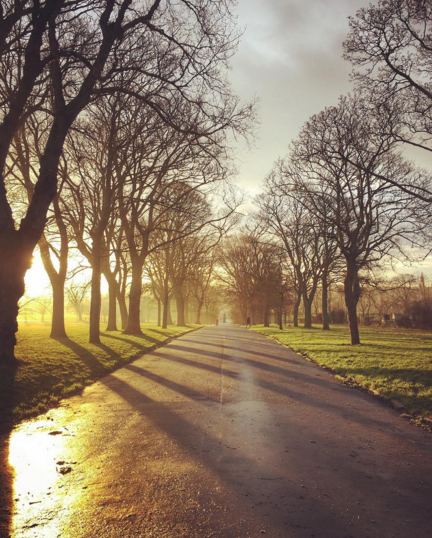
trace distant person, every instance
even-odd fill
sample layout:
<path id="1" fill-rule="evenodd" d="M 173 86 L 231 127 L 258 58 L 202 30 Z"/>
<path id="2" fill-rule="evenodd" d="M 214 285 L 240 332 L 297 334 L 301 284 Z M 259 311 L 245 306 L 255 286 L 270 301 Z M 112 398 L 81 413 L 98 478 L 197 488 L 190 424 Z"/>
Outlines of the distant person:
<path id="1" fill-rule="evenodd" d="M 216 318 L 215 323 L 216 326 L 218 326 L 219 322 L 219 320 L 220 319 Z"/>
<path id="2" fill-rule="evenodd" d="M 246 328 L 250 328 L 251 326 L 251 320 L 249 316 L 248 316 L 246 320 Z"/>

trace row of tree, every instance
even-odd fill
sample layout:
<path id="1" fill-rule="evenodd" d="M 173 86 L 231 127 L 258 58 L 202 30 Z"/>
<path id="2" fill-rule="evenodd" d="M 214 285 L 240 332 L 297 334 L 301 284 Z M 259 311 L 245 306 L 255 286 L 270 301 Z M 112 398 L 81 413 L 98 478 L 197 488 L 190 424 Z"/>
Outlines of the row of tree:
<path id="1" fill-rule="evenodd" d="M 231 280 L 229 289 L 243 299 L 238 304 L 244 318 L 246 310 L 254 311 L 254 296 L 260 293 L 264 296 L 263 311 L 268 312 L 267 300 L 281 313 L 280 299 L 284 285 L 290 281 L 294 304 L 294 324 L 297 325 L 298 307 L 303 303 L 306 328 L 312 324 L 312 306 L 317 290 L 321 288 L 323 328 L 328 329 L 328 288 L 334 282 L 343 281 L 344 293 L 352 344 L 360 344 L 357 309 L 362 291 L 362 283 L 372 279 L 374 271 L 392 258 L 411 259 L 430 248 L 432 184 L 430 171 L 423 170 L 403 156 L 402 151 L 409 146 L 427 152 L 432 151 L 432 88 L 430 74 L 432 63 L 432 4 L 424 0 L 381 0 L 377 5 L 362 9 L 350 21 L 351 31 L 345 43 L 345 56 L 354 65 L 355 94 L 341 97 L 337 106 L 327 108 L 309 119 L 290 148 L 287 156 L 277 161 L 265 182 L 265 195 L 256 200 L 260 210 L 256 220 L 261 233 L 232 241 L 227 247 L 232 252 L 224 270 Z M 248 264 L 255 264 L 251 277 L 247 267 L 239 268 L 247 249 Z M 266 259 L 265 268 L 260 265 L 260 256 Z M 288 264 L 288 270 L 283 273 L 283 265 Z"/>
<path id="2" fill-rule="evenodd" d="M 217 190 L 230 176 L 229 153 L 229 133 L 246 134 L 254 114 L 253 104 L 241 104 L 226 82 L 225 69 L 239 39 L 229 0 L 39 0 L 4 0 L 0 9 L 0 362 L 13 363 L 16 340 L 18 304 L 24 292 L 24 275 L 31 265 L 33 250 L 38 245 L 53 288 L 53 335 L 64 335 L 64 287 L 67 274 L 76 267 L 68 267 L 70 249 L 78 249 L 92 271 L 91 288 L 90 340 L 98 342 L 101 298 L 101 274 L 106 277 L 110 292 L 110 328 L 115 327 L 115 305 L 118 301 L 126 333 L 140 333 L 139 312 L 144 265 L 152 256 L 153 262 L 148 271 L 156 298 L 164 304 L 163 324 L 167 324 L 167 287 L 173 288 L 181 323 L 183 286 L 188 277 L 185 268 L 192 264 L 205 267 L 199 260 L 229 226 L 236 204 L 228 188 Z M 199 287 L 205 286 L 208 270 L 203 268 Z M 130 305 L 125 306 L 127 286 Z"/>

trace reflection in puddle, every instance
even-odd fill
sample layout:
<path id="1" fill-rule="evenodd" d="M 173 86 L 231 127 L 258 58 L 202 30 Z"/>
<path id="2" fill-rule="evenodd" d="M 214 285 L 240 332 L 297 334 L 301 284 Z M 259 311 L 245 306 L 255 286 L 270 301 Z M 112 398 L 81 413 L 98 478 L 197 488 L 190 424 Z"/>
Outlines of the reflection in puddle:
<path id="1" fill-rule="evenodd" d="M 15 476 L 13 489 L 14 505 L 14 516 L 13 521 L 14 537 L 27 536 L 42 536 L 42 531 L 44 538 L 59 536 L 58 529 L 46 524 L 52 521 L 56 513 L 55 506 L 59 491 L 62 486 L 63 474 L 68 472 L 68 462 L 61 461 L 61 455 L 64 451 L 67 431 L 54 430 L 52 421 L 46 420 L 41 420 L 22 425 L 12 432 L 10 439 L 9 454 L 9 464 L 13 467 Z"/>

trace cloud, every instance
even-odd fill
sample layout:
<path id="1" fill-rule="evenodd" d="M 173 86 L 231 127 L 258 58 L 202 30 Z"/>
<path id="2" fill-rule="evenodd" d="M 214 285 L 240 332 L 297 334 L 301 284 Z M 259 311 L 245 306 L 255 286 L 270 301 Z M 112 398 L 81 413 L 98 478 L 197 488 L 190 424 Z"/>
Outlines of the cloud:
<path id="1" fill-rule="evenodd" d="M 253 152 L 241 147 L 242 173 L 241 182 L 249 184 L 254 191 L 277 158 L 286 152 L 290 140 L 296 137 L 301 126 L 311 115 L 318 112 L 325 107 L 336 103 L 339 96 L 351 90 L 349 79 L 350 65 L 342 59 L 342 44 L 348 32 L 348 15 L 354 15 L 357 9 L 367 4 L 369 0 L 290 0 L 240 0 L 238 7 L 238 24 L 246 28 L 237 54 L 233 59 L 231 77 L 234 88 L 245 100 L 256 95 L 261 98 L 261 117 L 260 138 Z"/>

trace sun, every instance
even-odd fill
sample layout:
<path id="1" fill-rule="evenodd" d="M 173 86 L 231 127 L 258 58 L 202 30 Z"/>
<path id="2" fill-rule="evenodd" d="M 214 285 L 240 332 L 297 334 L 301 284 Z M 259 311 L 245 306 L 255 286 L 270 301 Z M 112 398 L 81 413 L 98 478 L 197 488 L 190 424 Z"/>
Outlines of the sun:
<path id="1" fill-rule="evenodd" d="M 49 290 L 50 282 L 47 274 L 44 268 L 39 254 L 35 252 L 34 256 L 33 261 L 31 268 L 27 272 L 25 278 L 25 294 L 30 297 L 37 297 L 42 295 L 46 295 Z"/>

